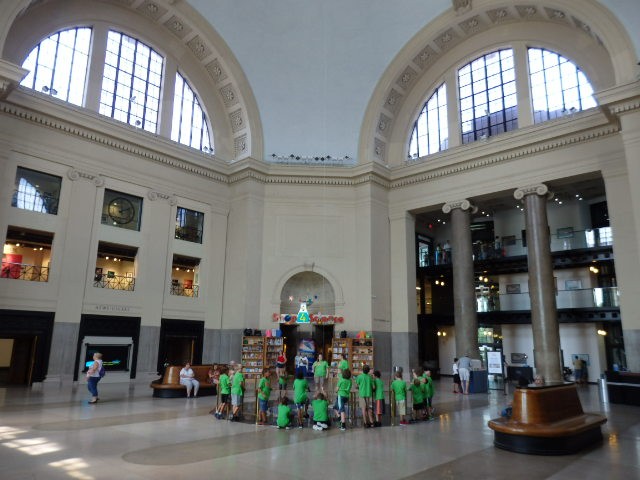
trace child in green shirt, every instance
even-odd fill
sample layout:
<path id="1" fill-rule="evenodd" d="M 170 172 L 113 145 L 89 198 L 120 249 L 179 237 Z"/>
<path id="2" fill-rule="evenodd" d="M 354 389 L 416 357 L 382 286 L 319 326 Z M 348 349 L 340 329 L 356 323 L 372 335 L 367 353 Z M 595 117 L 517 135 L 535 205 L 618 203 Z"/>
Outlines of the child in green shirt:
<path id="1" fill-rule="evenodd" d="M 431 376 L 431 371 L 427 370 L 425 373 L 425 393 L 426 393 L 425 397 L 426 401 L 425 403 L 427 411 L 428 419 L 433 419 L 434 408 L 432 404 L 432 400 L 435 392 L 435 388 L 433 384 L 433 380 Z"/>
<path id="2" fill-rule="evenodd" d="M 359 402 L 362 413 L 364 428 L 368 428 L 373 427 L 374 423 L 373 413 L 371 409 L 371 403 L 373 392 L 373 378 L 369 375 L 370 367 L 367 365 L 363 365 L 363 373 L 357 376 L 355 380 L 358 386 Z"/>
<path id="3" fill-rule="evenodd" d="M 277 422 L 278 429 L 285 429 L 290 430 L 291 415 L 292 417 L 291 408 L 289 405 L 289 400 L 285 395 L 281 400 L 281 401 L 278 407 L 278 411 Z"/>
<path id="4" fill-rule="evenodd" d="M 308 414 L 307 412 L 309 403 L 307 393 L 310 389 L 307 380 L 305 379 L 302 371 L 298 371 L 296 374 L 296 378 L 293 383 L 294 397 L 294 403 L 297 409 L 298 427 L 299 429 L 303 428 L 304 418 L 308 418 Z"/>
<path id="5" fill-rule="evenodd" d="M 349 399 L 352 385 L 351 378 L 351 372 L 348 368 L 342 371 L 342 375 L 339 378 L 336 386 L 337 392 L 336 402 L 334 406 L 336 413 L 339 413 L 341 423 L 340 430 L 346 430 L 346 409 Z"/>
<path id="6" fill-rule="evenodd" d="M 231 389 L 232 405 L 232 413 L 229 419 L 232 421 L 238 421 L 240 417 L 239 413 L 243 405 L 244 387 L 244 377 L 241 371 L 242 367 L 238 365 L 233 376 Z"/>
<path id="7" fill-rule="evenodd" d="M 416 421 L 425 417 L 424 398 L 423 384 L 420 378 L 415 378 L 411 384 L 410 389 L 412 393 L 413 405 L 413 419 Z"/>
<path id="8" fill-rule="evenodd" d="M 230 379 L 228 374 L 229 370 L 227 366 L 222 366 L 221 373 L 218 382 L 218 393 L 220 396 L 220 402 L 215 411 L 214 416 L 220 420 L 223 416 L 223 411 L 227 416 L 230 404 L 231 384 Z"/>
<path id="9" fill-rule="evenodd" d="M 400 418 L 400 425 L 408 425 L 408 422 L 406 420 L 406 396 L 407 386 L 405 382 L 403 381 L 401 372 L 395 372 L 395 378 L 391 385 L 391 389 L 395 397 L 396 413 Z"/>
<path id="10" fill-rule="evenodd" d="M 278 376 L 278 380 L 279 398 L 281 399 L 286 393 L 286 387 L 287 379 L 286 372 Z"/>
<path id="11" fill-rule="evenodd" d="M 259 418 L 258 425 L 265 425 L 267 422 L 267 415 L 269 399 L 271 391 L 270 374 L 270 370 L 266 367 L 263 371 L 263 375 L 260 381 L 258 388 L 259 414 Z"/>
<path id="12" fill-rule="evenodd" d="M 381 420 L 384 413 L 385 408 L 384 399 L 384 384 L 381 379 L 381 372 L 377 370 L 374 373 L 374 411 L 376 419 L 374 423 L 374 427 L 381 427 Z"/>
<path id="13" fill-rule="evenodd" d="M 312 402 L 313 414 L 313 420 L 316 424 L 312 428 L 317 431 L 323 431 L 328 429 L 328 402 L 325 396 L 322 392 L 318 392 Z"/>

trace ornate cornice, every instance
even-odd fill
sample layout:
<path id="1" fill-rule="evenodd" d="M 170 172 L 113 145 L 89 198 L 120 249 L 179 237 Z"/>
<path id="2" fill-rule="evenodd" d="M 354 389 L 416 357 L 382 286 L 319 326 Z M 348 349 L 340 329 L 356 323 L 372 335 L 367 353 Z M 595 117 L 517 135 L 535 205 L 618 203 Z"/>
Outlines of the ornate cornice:
<path id="1" fill-rule="evenodd" d="M 522 200 L 525 196 L 534 194 L 541 196 L 545 196 L 549 199 L 553 197 L 553 193 L 549 191 L 547 184 L 535 184 L 532 185 L 521 187 L 515 190 L 514 195 L 515 200 Z"/>
<path id="2" fill-rule="evenodd" d="M 601 91 L 596 94 L 599 103 L 603 108 L 607 108 L 611 114 L 616 115 L 627 113 L 636 110 L 640 109 L 640 72 L 638 78 L 635 82 L 617 86 L 613 88 Z"/>
<path id="3" fill-rule="evenodd" d="M 147 198 L 152 201 L 155 201 L 159 199 L 165 200 L 170 204 L 168 205 L 174 206 L 178 204 L 177 199 L 175 195 L 165 193 L 153 190 L 149 190 L 147 194 Z"/>
<path id="4" fill-rule="evenodd" d="M 455 209 L 460 209 L 464 211 L 469 210 L 473 214 L 477 212 L 478 208 L 474 205 L 467 199 L 464 199 L 445 203 L 442 208 L 443 213 L 448 214 Z"/>
<path id="5" fill-rule="evenodd" d="M 0 100 L 5 99 L 8 95 L 22 80 L 28 73 L 29 71 L 0 58 Z"/>
<path id="6" fill-rule="evenodd" d="M 89 181 L 93 183 L 97 187 L 102 187 L 105 183 L 105 179 L 99 174 L 93 173 L 72 168 L 67 171 L 67 176 L 70 180 L 75 181 L 80 179 Z"/>

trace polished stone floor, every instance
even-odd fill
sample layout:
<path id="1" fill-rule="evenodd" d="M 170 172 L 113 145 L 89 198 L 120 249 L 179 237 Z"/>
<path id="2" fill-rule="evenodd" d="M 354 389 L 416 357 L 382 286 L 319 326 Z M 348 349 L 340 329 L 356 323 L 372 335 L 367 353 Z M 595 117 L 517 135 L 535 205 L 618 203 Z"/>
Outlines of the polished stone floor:
<path id="1" fill-rule="evenodd" d="M 436 381 L 436 420 L 405 426 L 387 426 L 375 429 L 349 428 L 345 433 L 333 428 L 326 432 L 316 432 L 309 428 L 284 431 L 272 427 L 215 420 L 208 412 L 215 402 L 215 396 L 190 399 L 153 399 L 148 385 L 100 384 L 100 403 L 88 406 L 86 387 L 50 385 L 38 388 L 0 388 L 0 480 L 42 479 L 254 479 L 258 480 L 321 479 L 463 479 L 640 479 L 640 407 L 599 404 L 596 385 L 580 388 L 584 411 L 601 412 L 608 416 L 608 423 L 603 427 L 604 443 L 577 455 L 551 457 L 529 456 L 502 451 L 493 447 L 493 432 L 486 427 L 487 420 L 497 416 L 509 399 L 501 390 L 461 397 L 450 392 L 450 379 Z"/>

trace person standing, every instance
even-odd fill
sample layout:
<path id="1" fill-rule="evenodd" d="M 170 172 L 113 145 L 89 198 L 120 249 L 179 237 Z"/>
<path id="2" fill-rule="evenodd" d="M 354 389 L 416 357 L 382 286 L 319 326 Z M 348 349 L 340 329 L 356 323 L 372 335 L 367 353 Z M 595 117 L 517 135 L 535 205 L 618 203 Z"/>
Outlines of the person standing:
<path id="1" fill-rule="evenodd" d="M 279 354 L 276 359 L 276 374 L 279 378 L 281 377 L 285 377 L 286 375 L 286 367 L 287 359 L 284 350 L 279 353 Z"/>
<path id="2" fill-rule="evenodd" d="M 448 264 L 452 263 L 451 250 L 451 246 L 449 242 L 449 240 L 446 240 L 443 246 L 443 262 L 444 264 Z"/>
<path id="3" fill-rule="evenodd" d="M 298 427 L 299 429 L 303 428 L 304 418 L 308 418 L 308 406 L 309 402 L 307 394 L 309 390 L 308 383 L 301 371 L 296 374 L 296 378 L 293 383 L 294 401 L 297 411 Z"/>
<path id="4" fill-rule="evenodd" d="M 337 393 L 336 398 L 336 402 L 334 407 L 335 411 L 339 414 L 341 423 L 340 428 L 341 432 L 346 430 L 346 410 L 349 400 L 352 385 L 351 378 L 351 371 L 347 368 L 342 371 L 336 386 Z"/>
<path id="5" fill-rule="evenodd" d="M 574 355 L 573 363 L 574 369 L 574 380 L 576 384 L 580 385 L 582 382 L 582 372 L 583 362 L 581 358 L 577 355 Z"/>
<path id="6" fill-rule="evenodd" d="M 376 419 L 374 423 L 374 427 L 380 427 L 382 426 L 381 422 L 384 411 L 384 401 L 385 397 L 384 392 L 384 384 L 381 378 L 381 372 L 378 370 L 374 370 L 374 411 Z"/>
<path id="7" fill-rule="evenodd" d="M 459 372 L 458 363 L 458 358 L 454 358 L 454 361 L 452 366 L 453 374 L 453 392 L 454 394 L 461 393 L 461 387 L 460 383 L 461 383 Z"/>
<path id="8" fill-rule="evenodd" d="M 101 372 L 103 371 L 103 367 L 102 354 L 98 352 L 93 354 L 93 362 L 87 371 L 87 387 L 93 398 L 87 403 L 93 404 L 97 403 L 99 399 L 98 394 L 97 385 L 101 378 Z"/>
<path id="9" fill-rule="evenodd" d="M 267 415 L 270 393 L 271 393 L 270 372 L 269 368 L 264 368 L 262 373 L 262 377 L 259 384 L 258 389 L 259 413 L 258 425 L 265 425 L 267 422 Z"/>
<path id="10" fill-rule="evenodd" d="M 235 372 L 232 378 L 231 396 L 232 398 L 232 413 L 228 420 L 235 421 L 239 421 L 243 404 L 244 390 L 244 377 L 242 373 L 242 367 L 239 365 L 235 365 Z"/>
<path id="11" fill-rule="evenodd" d="M 406 395 L 407 387 L 406 383 L 402 380 L 402 372 L 398 371 L 395 374 L 395 378 L 391 385 L 391 390 L 393 391 L 395 400 L 396 413 L 400 418 L 400 425 L 408 425 L 408 422 L 406 420 Z"/>
<path id="12" fill-rule="evenodd" d="M 296 377 L 297 375 L 301 370 L 302 372 L 302 361 L 303 355 L 299 352 L 298 352 L 294 359 L 295 369 L 295 373 Z"/>
<path id="13" fill-rule="evenodd" d="M 219 379 L 218 389 L 219 399 L 219 404 L 215 411 L 214 415 L 217 419 L 221 420 L 224 412 L 228 416 L 230 402 L 229 399 L 231 391 L 231 386 L 230 379 L 228 374 L 229 370 L 227 366 L 222 366 L 221 373 Z"/>
<path id="14" fill-rule="evenodd" d="M 312 369 L 314 376 L 315 391 L 318 392 L 319 391 L 326 395 L 324 388 L 325 382 L 328 375 L 328 363 L 323 358 L 323 354 L 318 354 L 318 359 L 312 364 Z"/>
<path id="15" fill-rule="evenodd" d="M 471 364 L 471 360 L 466 352 L 458 361 L 458 370 L 460 379 L 462 386 L 462 392 L 465 396 L 469 394 L 469 384 Z"/>
<path id="16" fill-rule="evenodd" d="M 364 365 L 362 369 L 362 373 L 355 378 L 356 383 L 358 387 L 359 398 L 359 402 L 362 413 L 363 421 L 363 428 L 369 428 L 373 427 L 375 422 L 371 408 L 373 391 L 373 379 L 369 373 L 371 368 L 367 365 Z"/>

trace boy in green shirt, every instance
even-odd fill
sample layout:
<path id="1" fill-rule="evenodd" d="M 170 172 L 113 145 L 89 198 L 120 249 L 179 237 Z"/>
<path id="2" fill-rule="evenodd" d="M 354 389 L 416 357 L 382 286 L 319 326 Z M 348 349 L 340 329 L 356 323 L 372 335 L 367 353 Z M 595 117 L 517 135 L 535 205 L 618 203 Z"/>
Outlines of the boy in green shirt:
<path id="1" fill-rule="evenodd" d="M 381 420 L 384 413 L 384 384 L 381 379 L 381 372 L 377 370 L 374 373 L 374 412 L 376 417 L 376 421 L 374 423 L 374 427 L 381 427 Z"/>
<path id="2" fill-rule="evenodd" d="M 338 368 L 340 372 L 339 375 L 341 376 L 343 371 L 349 368 L 349 365 L 345 355 L 340 357 L 341 359 L 338 364 Z"/>
<path id="3" fill-rule="evenodd" d="M 215 411 L 214 415 L 217 419 L 222 420 L 223 412 L 228 415 L 229 406 L 230 404 L 229 399 L 231 391 L 231 386 L 230 379 L 228 374 L 229 370 L 228 367 L 222 367 L 220 376 L 218 382 L 218 386 L 220 398 L 220 402 Z"/>
<path id="4" fill-rule="evenodd" d="M 291 409 L 289 406 L 289 400 L 286 396 L 282 397 L 282 398 L 278 408 L 277 425 L 278 429 L 290 429 L 291 415 Z"/>
<path id="5" fill-rule="evenodd" d="M 304 418 L 308 418 L 308 413 L 307 413 L 309 401 L 308 400 L 307 393 L 310 389 L 307 380 L 305 379 L 302 371 L 298 371 L 296 374 L 296 378 L 293 383 L 294 397 L 294 403 L 297 409 L 298 427 L 299 429 L 303 428 Z"/>
<path id="6" fill-rule="evenodd" d="M 346 408 L 348 404 L 352 384 L 351 379 L 351 372 L 348 368 L 342 371 L 342 375 L 338 377 L 338 381 L 336 386 L 337 392 L 336 402 L 334 406 L 335 411 L 340 414 L 341 425 L 339 430 L 346 431 Z"/>
<path id="7" fill-rule="evenodd" d="M 312 402 L 313 414 L 313 420 L 316 424 L 312 428 L 317 431 L 323 431 L 328 429 L 328 402 L 325 396 L 322 392 L 318 392 Z"/>
<path id="8" fill-rule="evenodd" d="M 362 413 L 364 429 L 373 427 L 374 421 L 373 414 L 371 408 L 371 403 L 373 391 L 373 378 L 369 375 L 370 367 L 367 365 L 363 365 L 363 373 L 357 376 L 355 380 L 358 386 L 359 402 Z"/>
<path id="9" fill-rule="evenodd" d="M 433 418 L 434 409 L 432 404 L 432 400 L 435 392 L 435 388 L 433 384 L 433 380 L 431 376 L 431 371 L 427 370 L 425 373 L 425 391 L 426 395 L 425 396 L 426 401 L 425 403 L 427 411 L 428 418 L 429 420 Z"/>
<path id="10" fill-rule="evenodd" d="M 241 371 L 242 367 L 238 365 L 233 376 L 232 383 L 231 391 L 232 403 L 232 413 L 228 420 L 234 421 L 238 421 L 240 417 L 239 417 L 238 413 L 239 413 L 243 404 L 244 386 L 244 377 Z"/>
<path id="11" fill-rule="evenodd" d="M 265 425 L 267 422 L 267 415 L 269 399 L 271 391 L 270 372 L 268 368 L 264 368 L 263 371 L 263 375 L 260 381 L 258 388 L 259 414 L 259 418 L 258 425 Z"/>
<path id="12" fill-rule="evenodd" d="M 413 405 L 413 413 L 414 411 L 413 419 L 417 421 L 418 420 L 425 417 L 424 400 L 424 396 L 423 385 L 420 378 L 415 378 L 413 382 L 410 387 L 412 393 Z"/>
<path id="13" fill-rule="evenodd" d="M 314 375 L 315 391 L 325 393 L 324 389 L 324 385 L 328 374 L 328 364 L 323 358 L 322 354 L 318 354 L 317 360 L 313 363 L 312 368 Z"/>
<path id="14" fill-rule="evenodd" d="M 278 377 L 279 398 L 282 399 L 283 396 L 286 395 L 286 380 L 287 382 L 286 372 Z"/>
<path id="15" fill-rule="evenodd" d="M 395 398 L 396 410 L 397 415 L 400 416 L 400 425 L 408 425 L 408 422 L 406 420 L 406 395 L 407 387 L 406 383 L 402 379 L 402 372 L 395 372 L 395 378 L 391 385 L 391 389 L 393 393 Z"/>

